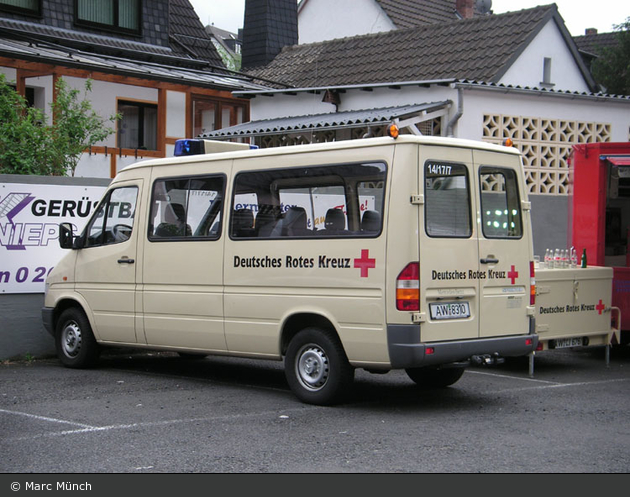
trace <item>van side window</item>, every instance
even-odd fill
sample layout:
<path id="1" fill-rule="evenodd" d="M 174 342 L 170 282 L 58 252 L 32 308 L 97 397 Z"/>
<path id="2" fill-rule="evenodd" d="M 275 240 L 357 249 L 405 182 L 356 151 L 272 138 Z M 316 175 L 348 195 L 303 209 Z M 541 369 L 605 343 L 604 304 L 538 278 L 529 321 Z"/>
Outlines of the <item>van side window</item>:
<path id="1" fill-rule="evenodd" d="M 369 237 L 378 237 L 382 229 L 382 215 L 387 168 L 384 163 L 363 163 L 305 167 L 267 171 L 240 172 L 235 179 L 233 206 L 230 225 L 230 236 L 236 239 L 244 238 Z"/>
<path id="2" fill-rule="evenodd" d="M 482 228 L 485 238 L 509 238 L 520 239 L 523 234 L 522 220 L 517 178 L 514 170 L 483 166 L 480 170 L 481 206 L 482 216 Z"/>
<path id="3" fill-rule="evenodd" d="M 462 164 L 450 163 L 429 160 L 425 164 L 425 229 L 428 236 L 433 237 L 451 237 L 468 238 L 472 235 L 470 198 L 468 172 L 466 166 Z"/>
<path id="4" fill-rule="evenodd" d="M 149 223 L 149 241 L 168 241 L 176 239 L 192 240 L 203 239 L 218 239 L 220 235 L 225 180 L 223 176 L 179 178 L 157 180 L 153 187 L 150 218 Z"/>
<path id="5" fill-rule="evenodd" d="M 88 225 L 86 231 L 86 236 L 85 247 L 91 247 L 115 244 L 127 241 L 131 236 L 133 230 L 138 191 L 138 187 L 122 187 L 110 191 L 104 198 L 99 205 Z"/>

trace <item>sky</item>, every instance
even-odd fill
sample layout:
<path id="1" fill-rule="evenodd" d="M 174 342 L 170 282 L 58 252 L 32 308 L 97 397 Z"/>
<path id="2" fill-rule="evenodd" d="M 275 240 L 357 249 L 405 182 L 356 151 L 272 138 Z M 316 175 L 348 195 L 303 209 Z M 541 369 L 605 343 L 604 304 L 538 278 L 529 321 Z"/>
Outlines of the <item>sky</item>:
<path id="1" fill-rule="evenodd" d="M 600 34 L 613 31 L 613 26 L 621 23 L 630 17 L 630 2 L 626 0 L 556 0 L 560 15 L 562 16 L 569 31 L 574 36 L 584 35 L 586 28 L 596 28 Z M 243 23 L 245 0 L 190 0 L 200 19 L 204 25 L 213 24 L 219 28 L 236 33 Z M 492 0 L 492 10 L 496 14 L 530 8 L 540 5 L 555 3 L 551 0 Z"/>

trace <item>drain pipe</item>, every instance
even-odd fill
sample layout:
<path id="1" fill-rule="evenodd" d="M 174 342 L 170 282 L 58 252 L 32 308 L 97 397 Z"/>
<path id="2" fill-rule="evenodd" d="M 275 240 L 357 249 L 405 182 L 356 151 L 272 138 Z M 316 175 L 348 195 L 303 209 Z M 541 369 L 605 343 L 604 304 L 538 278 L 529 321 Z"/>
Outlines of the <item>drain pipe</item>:
<path id="1" fill-rule="evenodd" d="M 456 113 L 449 121 L 447 127 L 447 137 L 454 137 L 453 130 L 454 126 L 463 115 L 463 105 L 464 99 L 463 94 L 463 90 L 460 86 L 457 90 L 458 94 L 457 100 L 458 99 L 457 109 Z"/>

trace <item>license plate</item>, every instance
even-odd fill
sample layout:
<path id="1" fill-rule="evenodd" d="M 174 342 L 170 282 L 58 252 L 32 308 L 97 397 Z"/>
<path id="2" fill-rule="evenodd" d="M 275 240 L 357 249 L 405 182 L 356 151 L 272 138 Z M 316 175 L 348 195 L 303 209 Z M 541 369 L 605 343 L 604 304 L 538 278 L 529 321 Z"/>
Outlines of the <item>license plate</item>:
<path id="1" fill-rule="evenodd" d="M 582 346 L 583 345 L 583 341 L 581 337 L 577 338 L 570 338 L 558 339 L 554 340 L 554 348 L 558 349 L 559 348 L 566 348 Z"/>
<path id="2" fill-rule="evenodd" d="M 431 319 L 434 320 L 461 319 L 470 318 L 470 311 L 469 302 L 445 302 L 443 303 L 433 303 L 429 304 Z"/>

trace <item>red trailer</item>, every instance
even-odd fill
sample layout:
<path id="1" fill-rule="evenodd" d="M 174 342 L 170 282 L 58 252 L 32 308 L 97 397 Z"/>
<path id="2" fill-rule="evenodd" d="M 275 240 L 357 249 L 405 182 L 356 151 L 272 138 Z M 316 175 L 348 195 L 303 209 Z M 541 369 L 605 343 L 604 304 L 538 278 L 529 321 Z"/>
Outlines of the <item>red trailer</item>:
<path id="1" fill-rule="evenodd" d="M 612 305 L 621 309 L 621 343 L 630 343 L 630 151 L 630 141 L 622 143 L 594 143 L 574 145 L 571 159 L 573 171 L 573 199 L 570 205 L 572 211 L 571 242 L 578 252 L 578 258 L 586 248 L 588 265 L 592 265 L 612 267 L 614 271 Z"/>

